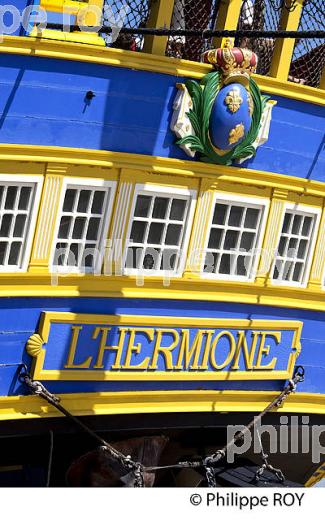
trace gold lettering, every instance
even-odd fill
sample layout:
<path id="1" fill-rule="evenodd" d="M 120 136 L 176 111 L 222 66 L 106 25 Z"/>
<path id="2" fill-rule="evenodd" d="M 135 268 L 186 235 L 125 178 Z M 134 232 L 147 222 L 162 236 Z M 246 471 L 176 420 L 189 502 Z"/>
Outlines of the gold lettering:
<path id="1" fill-rule="evenodd" d="M 135 339 L 136 332 L 141 332 L 147 335 L 150 341 L 152 342 L 154 338 L 154 329 L 138 328 L 136 329 L 129 329 L 130 334 L 127 348 L 125 361 L 123 366 L 120 368 L 125 369 L 136 369 L 140 370 L 148 368 L 150 357 L 145 358 L 140 365 L 136 365 L 132 366 L 131 364 L 131 358 L 133 353 L 139 354 L 142 346 L 141 343 L 134 343 Z"/>
<path id="2" fill-rule="evenodd" d="M 215 332 L 215 330 L 208 330 L 210 331 L 206 331 L 207 335 L 206 343 L 203 356 L 202 362 L 200 368 L 202 370 L 208 370 L 208 362 L 210 351 L 211 344 L 212 338 Z"/>
<path id="3" fill-rule="evenodd" d="M 67 362 L 65 365 L 66 370 L 67 369 L 88 369 L 90 366 L 93 357 L 89 356 L 83 363 L 76 365 L 78 364 L 74 364 L 74 360 L 78 341 L 80 332 L 83 328 L 82 326 L 71 326 L 72 336 L 68 355 Z"/>
<path id="4" fill-rule="evenodd" d="M 242 350 L 244 358 L 245 364 L 247 370 L 253 370 L 253 365 L 258 338 L 261 332 L 252 332 L 253 339 L 252 342 L 250 352 L 248 346 L 245 331 L 238 331 L 237 335 L 238 339 L 236 353 L 234 359 L 233 365 L 231 367 L 232 370 L 239 370 L 239 359 L 241 351 Z"/>
<path id="5" fill-rule="evenodd" d="M 190 331 L 187 329 L 183 329 L 181 332 L 181 343 L 177 363 L 174 369 L 188 369 L 197 370 L 200 368 L 198 364 L 202 346 L 202 341 L 205 334 L 210 331 L 202 330 L 197 331 L 195 337 L 191 346 L 190 345 Z M 191 361 L 194 355 L 194 360 L 191 366 Z"/>
<path id="6" fill-rule="evenodd" d="M 234 338 L 232 334 L 228 331 L 221 331 L 216 337 L 212 345 L 210 355 L 210 362 L 212 367 L 217 370 L 221 370 L 227 366 L 233 357 L 235 353 L 236 347 L 236 343 Z M 228 354 L 224 362 L 220 365 L 217 364 L 215 358 L 216 350 L 219 340 L 223 336 L 227 337 L 229 340 L 230 349 Z"/>
<path id="7" fill-rule="evenodd" d="M 101 332 L 101 338 L 96 362 L 93 368 L 96 369 L 100 369 L 104 368 L 103 359 L 106 351 L 112 351 L 116 352 L 116 356 L 115 361 L 111 368 L 115 370 L 121 368 L 121 360 L 126 332 L 129 330 L 123 327 L 119 328 L 119 341 L 117 346 L 111 346 L 107 345 L 107 337 L 108 333 L 111 329 L 111 327 L 96 327 L 93 333 L 92 339 L 96 339 Z"/>
<path id="8" fill-rule="evenodd" d="M 179 343 L 179 334 L 176 330 L 172 329 L 156 329 L 156 342 L 154 348 L 152 359 L 149 369 L 157 370 L 158 366 L 158 357 L 160 352 L 165 359 L 165 365 L 167 370 L 171 370 L 175 367 L 173 365 L 172 352 L 176 347 Z M 171 334 L 174 339 L 170 345 L 166 347 L 161 345 L 162 339 L 164 334 Z"/>
<path id="9" fill-rule="evenodd" d="M 263 355 L 268 355 L 270 350 L 270 345 L 265 345 L 266 337 L 269 336 L 275 339 L 276 344 L 279 344 L 281 340 L 282 334 L 280 331 L 275 332 L 261 332 L 261 340 L 258 352 L 256 363 L 254 369 L 268 369 L 273 370 L 275 367 L 277 361 L 277 357 L 274 357 L 271 362 L 267 365 L 263 366 L 261 364 Z"/>

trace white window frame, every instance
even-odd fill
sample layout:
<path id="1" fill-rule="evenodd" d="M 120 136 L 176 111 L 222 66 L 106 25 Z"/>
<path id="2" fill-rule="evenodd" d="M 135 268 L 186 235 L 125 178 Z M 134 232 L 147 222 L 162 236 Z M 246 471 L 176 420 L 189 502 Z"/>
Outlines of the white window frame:
<path id="1" fill-rule="evenodd" d="M 153 185 L 145 183 L 146 184 L 136 184 L 131 207 L 129 224 L 127 228 L 126 241 L 123 257 L 123 275 L 140 275 L 146 277 L 161 277 L 178 278 L 182 276 L 184 271 L 192 228 L 195 208 L 197 199 L 197 191 L 192 189 L 184 188 L 176 188 L 172 186 Z M 129 243 L 137 199 L 139 195 L 145 195 L 152 196 L 161 194 L 170 198 L 177 196 L 186 197 L 189 201 L 189 206 L 186 217 L 184 221 L 184 227 L 183 238 L 180 247 L 180 254 L 177 267 L 174 271 L 170 270 L 156 270 L 129 268 L 125 267 L 128 249 Z"/>
<path id="2" fill-rule="evenodd" d="M 20 187 L 34 185 L 30 207 L 31 212 L 29 216 L 29 221 L 27 229 L 25 242 L 22 242 L 23 251 L 21 258 L 21 267 L 13 266 L 0 266 L 0 273 L 15 272 L 26 272 L 28 268 L 36 224 L 37 215 L 38 215 L 41 193 L 44 179 L 43 176 L 23 175 L 18 174 L 12 175 L 4 174 L 0 174 L 0 181 L 2 185 L 12 186 L 16 185 Z"/>
<path id="3" fill-rule="evenodd" d="M 57 214 L 56 218 L 57 220 L 54 231 L 52 247 L 50 258 L 49 267 L 51 273 L 68 274 L 101 274 L 104 258 L 105 241 L 107 237 L 109 226 L 111 222 L 112 216 L 113 205 L 115 197 L 117 182 L 103 179 L 93 178 L 75 178 L 64 178 L 62 185 Z M 106 199 L 106 206 L 103 211 L 103 222 L 102 227 L 98 241 L 100 256 L 96 261 L 93 268 L 83 268 L 82 271 L 79 267 L 67 266 L 58 266 L 53 264 L 56 250 L 56 244 L 58 240 L 58 233 L 61 219 L 64 200 L 66 192 L 70 187 L 73 189 L 83 188 L 96 189 L 97 187 L 106 188 L 108 192 L 108 202 Z"/>
<path id="4" fill-rule="evenodd" d="M 316 240 L 318 235 L 321 215 L 321 208 L 318 208 L 303 204 L 285 203 L 276 248 L 275 253 L 279 245 L 284 221 L 287 210 L 294 210 L 295 214 L 300 214 L 304 216 L 310 216 L 315 218 L 314 225 L 309 246 L 308 254 L 306 258 L 302 282 L 278 280 L 272 278 L 274 268 L 276 261 L 275 257 L 270 271 L 270 281 L 272 285 L 294 287 L 306 288 L 308 283 L 312 263 L 315 250 Z"/>
<path id="5" fill-rule="evenodd" d="M 254 248 L 256 251 L 260 251 L 263 243 L 269 210 L 270 202 L 268 199 L 246 196 L 241 196 L 230 193 L 220 192 L 216 192 L 213 197 L 213 202 L 211 206 L 210 214 L 206 231 L 205 241 L 203 250 L 202 261 L 200 269 L 200 273 L 202 278 L 227 281 L 248 282 L 253 282 L 256 278 L 258 263 L 261 257 L 260 252 L 256 254 L 252 263 L 250 271 L 247 275 L 234 275 L 214 273 L 208 273 L 204 272 L 205 259 L 206 257 L 213 219 L 216 203 L 238 204 L 240 206 L 254 208 L 263 210 L 260 222 L 259 230 L 257 230 L 257 240 Z"/>

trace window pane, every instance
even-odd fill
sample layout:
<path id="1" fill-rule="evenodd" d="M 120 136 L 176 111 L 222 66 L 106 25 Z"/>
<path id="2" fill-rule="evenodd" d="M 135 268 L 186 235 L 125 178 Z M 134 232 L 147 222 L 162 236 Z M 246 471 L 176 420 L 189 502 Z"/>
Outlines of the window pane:
<path id="1" fill-rule="evenodd" d="M 63 209 L 64 212 L 71 212 L 73 211 L 76 198 L 77 191 L 74 189 L 67 189 L 66 192 L 64 200 Z"/>
<path id="2" fill-rule="evenodd" d="M 306 262 L 308 255 L 308 250 L 310 246 L 310 241 L 314 218 L 300 214 L 296 214 L 292 211 L 288 211 L 285 216 L 282 231 L 286 235 L 280 237 L 277 254 L 285 258 L 282 260 L 276 258 L 275 267 L 273 273 L 273 279 L 291 282 L 301 283 L 303 279 Z M 297 262 L 297 259 L 302 260 Z"/>
<path id="3" fill-rule="evenodd" d="M 132 226 L 130 238 L 133 242 L 139 242 L 139 243 L 143 242 L 146 229 L 148 224 L 146 222 L 136 221 L 132 223 Z"/>
<path id="4" fill-rule="evenodd" d="M 220 225 L 226 224 L 225 223 L 226 218 L 228 207 L 228 206 L 223 204 L 216 204 L 215 207 L 213 219 L 213 224 Z"/>
<path id="5" fill-rule="evenodd" d="M 100 258 L 101 242 L 103 238 L 101 233 L 106 207 L 106 201 L 108 201 L 108 189 L 97 189 L 88 184 L 87 189 L 81 189 L 69 187 L 66 190 L 63 206 L 61 212 L 60 225 L 57 238 L 58 242 L 62 244 L 61 240 L 66 239 L 65 247 L 67 248 L 68 253 L 64 262 L 60 262 L 60 266 L 78 268 L 82 273 L 85 267 L 89 268 L 94 268 Z"/>
<path id="6" fill-rule="evenodd" d="M 89 219 L 88 228 L 87 232 L 86 237 L 87 240 L 91 240 L 96 241 L 98 237 L 99 230 L 100 224 L 101 219 L 97 217 L 93 217 Z"/>
<path id="7" fill-rule="evenodd" d="M 240 227 L 244 210 L 244 208 L 236 206 L 232 206 L 230 212 L 228 224 L 230 226 Z"/>
<path id="8" fill-rule="evenodd" d="M 138 247 L 130 247 L 127 252 L 126 265 L 127 268 L 139 268 L 141 259 L 142 257 L 143 249 Z"/>
<path id="9" fill-rule="evenodd" d="M 219 269 L 219 273 L 222 274 L 230 274 L 230 269 L 231 255 L 227 254 L 223 254 L 221 258 L 220 266 Z"/>
<path id="10" fill-rule="evenodd" d="M 283 256 L 285 254 L 286 248 L 288 241 L 289 240 L 285 237 L 281 237 L 279 244 L 278 250 L 278 254 L 281 256 Z"/>
<path id="11" fill-rule="evenodd" d="M 154 202 L 153 213 L 152 215 L 154 219 L 155 218 L 160 219 L 164 219 L 166 216 L 167 209 L 169 201 L 169 198 L 157 197 L 156 197 Z"/>
<path id="12" fill-rule="evenodd" d="M 63 215 L 61 218 L 59 230 L 58 235 L 59 238 L 67 238 L 69 235 L 71 225 L 73 220 L 71 216 L 67 216 Z"/>
<path id="13" fill-rule="evenodd" d="M 172 224 L 168 225 L 167 233 L 165 241 L 166 246 L 167 245 L 178 245 L 180 240 L 181 235 L 182 227 L 183 226 L 175 224 Z"/>
<path id="14" fill-rule="evenodd" d="M 303 263 L 297 263 L 295 266 L 292 279 L 297 282 L 301 281 L 303 269 Z"/>
<path id="15" fill-rule="evenodd" d="M 305 217 L 302 229 L 302 235 L 305 236 L 309 236 L 311 229 L 311 225 L 313 220 L 312 217 Z"/>
<path id="16" fill-rule="evenodd" d="M 95 191 L 92 204 L 91 212 L 94 214 L 101 214 L 103 209 L 103 205 L 105 197 L 105 192 L 103 191 Z"/>
<path id="17" fill-rule="evenodd" d="M 25 226 L 27 218 L 27 215 L 19 215 L 19 213 L 16 217 L 16 218 L 13 235 L 15 237 L 23 237 Z"/>
<path id="18" fill-rule="evenodd" d="M 247 276 L 247 271 L 246 266 L 250 267 L 249 266 L 249 257 L 245 256 L 240 256 L 237 258 L 237 262 L 236 271 L 237 275 L 242 276 Z"/>
<path id="19" fill-rule="evenodd" d="M 7 242 L 0 242 L 0 264 L 3 265 L 4 265 L 6 258 L 6 254 L 8 245 Z"/>
<path id="20" fill-rule="evenodd" d="M 293 215 L 289 213 L 286 213 L 284 220 L 283 226 L 282 228 L 282 232 L 285 233 L 289 233 L 291 230 L 291 226 L 293 218 Z"/>
<path id="21" fill-rule="evenodd" d="M 224 249 L 226 250 L 235 249 L 237 245 L 239 236 L 239 232 L 237 231 L 236 231 L 231 230 L 227 231 L 224 244 Z"/>
<path id="22" fill-rule="evenodd" d="M 299 234 L 302 222 L 302 216 L 298 215 L 295 215 L 294 218 L 292 228 L 292 233 L 295 234 Z"/>
<path id="23" fill-rule="evenodd" d="M 56 248 L 54 258 L 54 265 L 61 266 L 65 264 L 65 259 L 67 255 L 67 243 L 64 243 L 60 242 L 56 244 Z"/>
<path id="24" fill-rule="evenodd" d="M 77 243 L 72 243 L 70 246 L 69 254 L 68 259 L 68 266 L 73 267 L 77 266 L 79 261 L 80 249 L 81 249 L 79 244 Z"/>
<path id="25" fill-rule="evenodd" d="M 19 200 L 18 209 L 23 210 L 27 210 L 29 202 L 32 189 L 33 188 L 27 187 L 22 187 L 20 191 L 20 195 Z"/>
<path id="26" fill-rule="evenodd" d="M 175 269 L 178 256 L 178 251 L 168 249 L 163 252 L 160 268 L 164 270 L 171 270 Z"/>
<path id="27" fill-rule="evenodd" d="M 82 217 L 77 217 L 75 220 L 72 236 L 73 239 L 80 239 L 84 237 L 85 226 L 86 222 L 86 218 Z"/>
<path id="28" fill-rule="evenodd" d="M 298 250 L 297 255 L 298 258 L 303 259 L 305 256 L 307 251 L 308 241 L 306 240 L 301 240 L 299 246 Z"/>
<path id="29" fill-rule="evenodd" d="M 289 241 L 289 245 L 287 255 L 290 257 L 295 256 L 296 250 L 298 243 L 298 239 L 296 238 L 291 238 Z"/>
<path id="30" fill-rule="evenodd" d="M 244 225 L 245 228 L 255 229 L 257 225 L 260 211 L 258 209 L 248 208 L 246 212 L 245 220 Z"/>
<path id="31" fill-rule="evenodd" d="M 223 234 L 223 233 L 222 229 L 214 228 L 211 229 L 211 231 L 208 246 L 208 248 L 217 249 L 220 247 L 221 243 L 221 238 Z"/>
<path id="32" fill-rule="evenodd" d="M 7 189 L 7 193 L 5 205 L 5 209 L 14 209 L 17 196 L 18 189 L 17 187 L 9 186 Z"/>
<path id="33" fill-rule="evenodd" d="M 86 213 L 88 210 L 89 203 L 91 195 L 92 192 L 89 190 L 81 190 L 79 194 L 79 197 L 77 211 L 81 213 Z"/>
<path id="34" fill-rule="evenodd" d="M 157 249 L 151 248 L 146 250 L 143 261 L 143 268 L 151 270 L 152 269 L 157 269 L 159 264 L 160 258 L 160 249 Z"/>
<path id="35" fill-rule="evenodd" d="M 3 186 L 0 186 L 0 208 L 2 205 L 2 201 L 4 193 L 5 190 Z"/>
<path id="36" fill-rule="evenodd" d="M 182 221 L 184 218 L 185 211 L 187 202 L 185 200 L 177 199 L 173 199 L 170 215 L 170 220 L 177 220 Z"/>
<path id="37" fill-rule="evenodd" d="M 164 229 L 164 224 L 162 223 L 151 223 L 148 238 L 148 243 L 153 244 L 161 244 L 162 240 L 162 236 Z"/>
<path id="38" fill-rule="evenodd" d="M 11 228 L 11 225 L 13 221 L 13 215 L 11 214 L 4 214 L 2 220 L 0 231 L 0 236 L 3 237 L 9 237 Z"/>
<path id="39" fill-rule="evenodd" d="M 85 268 L 90 268 L 94 267 L 94 263 L 96 256 L 96 249 L 93 244 L 89 243 L 86 243 L 85 248 L 83 253 L 82 264 Z"/>
<path id="40" fill-rule="evenodd" d="M 137 198 L 136 206 L 134 215 L 137 217 L 147 217 L 149 212 L 152 197 L 141 195 L 140 194 Z"/>
<path id="41" fill-rule="evenodd" d="M 170 248 L 170 246 L 181 246 L 184 226 L 183 222 L 186 216 L 188 200 L 167 196 L 152 196 L 141 194 L 137 198 L 130 235 L 130 239 L 138 243 L 143 245 L 141 257 L 138 262 L 132 262 L 133 268 L 159 271 L 164 270 L 174 270 L 178 264 L 178 251 Z M 180 223 L 171 223 L 172 220 L 178 220 Z M 130 267 L 126 259 L 126 268 Z"/>
<path id="42" fill-rule="evenodd" d="M 8 265 L 18 265 L 20 252 L 22 246 L 21 242 L 12 242 L 9 256 Z"/>
<path id="43" fill-rule="evenodd" d="M 240 247 L 246 251 L 250 251 L 253 247 L 254 242 L 255 238 L 255 233 L 244 232 L 242 235 Z"/>

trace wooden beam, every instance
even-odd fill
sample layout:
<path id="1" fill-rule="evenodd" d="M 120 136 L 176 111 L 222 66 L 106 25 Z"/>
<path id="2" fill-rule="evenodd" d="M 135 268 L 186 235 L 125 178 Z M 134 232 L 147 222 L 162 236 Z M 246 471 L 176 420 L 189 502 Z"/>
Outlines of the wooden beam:
<path id="1" fill-rule="evenodd" d="M 174 0 L 153 0 L 147 24 L 147 27 L 154 28 L 163 28 L 165 27 L 170 28 L 172 18 L 173 14 L 174 4 Z M 168 38 L 169 37 L 147 35 L 144 40 L 144 46 L 143 51 L 147 53 L 164 56 L 165 55 Z"/>
<path id="2" fill-rule="evenodd" d="M 242 0 L 221 0 L 219 8 L 215 25 L 215 30 L 236 30 L 237 28 L 239 18 L 242 4 Z M 219 37 L 213 39 L 213 47 L 217 48 L 222 46 L 224 38 Z"/>
<path id="3" fill-rule="evenodd" d="M 292 38 L 285 38 L 281 39 L 276 39 L 273 57 L 270 70 L 270 74 L 271 76 L 283 81 L 287 81 L 291 64 L 294 49 L 296 40 Z M 294 31 L 298 30 L 303 7 L 304 0 L 297 0 L 296 8 L 291 12 L 284 8 L 283 8 L 280 21 L 280 26 L 281 30 Z"/>

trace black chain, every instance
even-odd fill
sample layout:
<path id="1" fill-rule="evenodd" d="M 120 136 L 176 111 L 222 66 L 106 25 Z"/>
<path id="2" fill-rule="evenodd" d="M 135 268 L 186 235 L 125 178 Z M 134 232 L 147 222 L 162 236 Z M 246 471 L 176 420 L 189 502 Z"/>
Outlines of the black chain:
<path id="1" fill-rule="evenodd" d="M 204 459 L 199 461 L 183 461 L 175 464 L 164 466 L 144 467 L 141 463 L 133 461 L 130 456 L 126 456 L 114 448 L 60 404 L 60 398 L 49 392 L 41 382 L 32 380 L 25 364 L 20 365 L 19 381 L 25 384 L 33 394 L 38 396 L 44 399 L 77 425 L 86 432 L 100 444 L 101 448 L 106 451 L 126 469 L 133 472 L 135 478 L 134 487 L 144 487 L 144 472 L 155 472 L 159 470 L 170 469 L 193 468 L 203 468 L 205 472 L 207 481 L 209 487 L 216 487 L 216 481 L 213 469 L 216 467 L 220 460 L 226 456 L 228 450 L 249 431 L 252 429 L 263 416 L 274 408 L 279 407 L 288 396 L 296 390 L 297 384 L 304 381 L 304 368 L 301 366 L 297 366 L 294 373 L 293 379 L 289 381 L 283 391 L 257 416 L 222 449 L 215 452 Z M 265 469 L 269 469 L 275 473 L 279 479 L 284 479 L 282 472 L 273 468 L 267 461 L 267 456 L 262 450 L 262 455 L 264 462 L 257 474 L 257 479 L 261 476 Z"/>
<path id="2" fill-rule="evenodd" d="M 272 31 L 258 30 L 212 30 L 208 29 L 204 30 L 188 29 L 147 28 L 131 28 L 123 27 L 118 31 L 122 34 L 150 35 L 157 36 L 192 36 L 204 39 L 209 39 L 214 37 L 253 38 L 283 38 L 304 39 L 325 38 L 325 31 L 290 31 L 276 30 Z M 90 32 L 94 31 L 106 34 L 110 34 L 117 28 L 94 26 L 69 26 L 70 31 L 76 31 L 85 30 Z M 46 28 L 51 29 L 62 30 L 63 25 L 56 23 L 48 23 Z M 40 37 L 44 38 L 41 33 Z"/>

